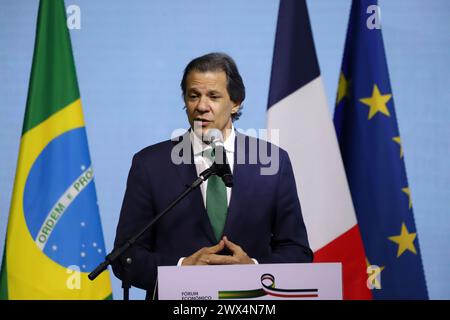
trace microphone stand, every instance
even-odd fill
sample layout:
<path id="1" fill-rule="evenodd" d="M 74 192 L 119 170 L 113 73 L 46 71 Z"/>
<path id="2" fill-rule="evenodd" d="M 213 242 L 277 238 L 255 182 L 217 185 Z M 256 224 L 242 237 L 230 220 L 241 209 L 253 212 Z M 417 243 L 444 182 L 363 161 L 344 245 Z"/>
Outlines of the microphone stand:
<path id="1" fill-rule="evenodd" d="M 98 265 L 87 277 L 92 281 L 99 275 L 110 265 L 128 250 L 144 233 L 148 231 L 153 224 L 157 222 L 160 218 L 174 207 L 184 198 L 212 175 L 222 176 L 223 172 L 222 168 L 214 163 L 211 167 L 202 172 L 199 176 L 190 186 L 168 205 L 168 207 L 151 220 L 149 223 L 136 234 L 119 247 L 116 248 L 105 257 L 105 261 Z M 129 290 L 131 286 L 131 282 L 129 272 L 129 268 L 132 263 L 132 259 L 128 256 L 125 261 L 124 273 L 122 277 L 122 287 L 124 290 L 124 300 L 129 300 Z"/>

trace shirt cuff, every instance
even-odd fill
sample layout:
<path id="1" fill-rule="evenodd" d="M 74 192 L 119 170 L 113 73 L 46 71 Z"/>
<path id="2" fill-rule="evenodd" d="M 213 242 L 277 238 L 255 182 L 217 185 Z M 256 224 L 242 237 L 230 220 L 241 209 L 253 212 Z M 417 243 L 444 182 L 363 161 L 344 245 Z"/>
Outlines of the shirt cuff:
<path id="1" fill-rule="evenodd" d="M 177 265 L 177 266 L 181 266 L 183 261 L 185 258 L 186 257 L 183 257 L 179 259 Z"/>
<path id="2" fill-rule="evenodd" d="M 253 260 L 254 264 L 259 264 L 257 260 L 253 258 L 250 258 Z"/>

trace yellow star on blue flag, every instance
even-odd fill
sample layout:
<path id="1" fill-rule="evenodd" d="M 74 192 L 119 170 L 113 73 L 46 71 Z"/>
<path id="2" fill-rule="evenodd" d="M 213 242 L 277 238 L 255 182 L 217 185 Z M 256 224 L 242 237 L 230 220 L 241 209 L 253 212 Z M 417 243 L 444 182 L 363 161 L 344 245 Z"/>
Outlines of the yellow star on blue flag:
<path id="1" fill-rule="evenodd" d="M 373 88 L 372 95 L 371 97 L 363 98 L 359 100 L 364 104 L 368 105 L 370 108 L 368 118 L 369 120 L 373 118 L 377 113 L 381 113 L 389 117 L 390 115 L 387 105 L 387 102 L 391 99 L 392 95 L 390 94 L 386 94 L 382 95 L 377 85 L 375 84 Z"/>
<path id="2" fill-rule="evenodd" d="M 388 239 L 398 244 L 398 247 L 397 258 L 399 257 L 407 250 L 415 254 L 418 254 L 414 245 L 414 241 L 416 237 L 416 233 L 409 232 L 405 224 L 406 223 L 402 223 L 401 231 L 400 235 L 388 237 L 390 238 Z"/>

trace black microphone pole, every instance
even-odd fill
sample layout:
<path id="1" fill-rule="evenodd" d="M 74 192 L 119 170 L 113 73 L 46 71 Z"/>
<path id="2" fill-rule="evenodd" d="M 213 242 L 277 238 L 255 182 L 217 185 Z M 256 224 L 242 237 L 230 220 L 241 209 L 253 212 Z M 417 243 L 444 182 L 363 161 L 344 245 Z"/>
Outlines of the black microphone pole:
<path id="1" fill-rule="evenodd" d="M 175 206 L 192 191 L 204 182 L 212 175 L 216 174 L 221 176 L 222 171 L 215 163 L 211 167 L 202 172 L 196 180 L 174 200 L 169 204 L 167 208 L 160 213 L 154 218 L 143 228 L 136 234 L 119 247 L 115 249 L 105 257 L 105 261 L 98 265 L 88 276 L 89 280 L 93 280 L 105 270 L 126 251 L 155 223 L 165 214 Z M 123 277 L 122 286 L 124 289 L 124 300 L 128 300 L 128 291 L 130 287 L 130 278 L 126 269 L 133 263 L 131 258 L 126 258 L 125 274 Z"/>

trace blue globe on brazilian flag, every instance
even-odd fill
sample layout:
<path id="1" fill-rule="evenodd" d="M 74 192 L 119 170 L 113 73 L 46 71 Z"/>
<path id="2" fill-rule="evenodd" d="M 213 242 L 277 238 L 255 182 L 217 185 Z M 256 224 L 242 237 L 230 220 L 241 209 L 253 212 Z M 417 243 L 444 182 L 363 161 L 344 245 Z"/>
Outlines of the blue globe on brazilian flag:
<path id="1" fill-rule="evenodd" d="M 40 0 L 34 54 L 19 154 L 0 278 L 0 299 L 108 299 L 112 297 L 109 272 L 104 272 L 94 281 L 90 281 L 87 276 L 105 258 L 105 250 L 94 182 L 94 176 L 88 148 L 87 140 L 69 33 L 66 24 L 64 0 Z"/>

